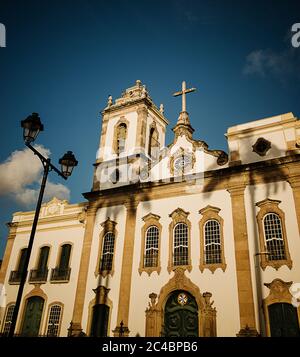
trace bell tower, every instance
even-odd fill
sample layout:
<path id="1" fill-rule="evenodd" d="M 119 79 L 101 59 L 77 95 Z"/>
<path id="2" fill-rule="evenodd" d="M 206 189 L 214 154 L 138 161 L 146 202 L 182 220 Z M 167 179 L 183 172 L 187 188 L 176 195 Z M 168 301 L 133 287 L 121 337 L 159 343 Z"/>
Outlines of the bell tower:
<path id="1" fill-rule="evenodd" d="M 102 127 L 99 146 L 97 153 L 93 186 L 93 190 L 98 190 L 126 185 L 139 181 L 139 170 L 142 164 L 146 162 L 157 158 L 159 150 L 163 148 L 165 144 L 165 133 L 168 122 L 164 115 L 163 104 L 158 108 L 151 99 L 145 85 L 138 79 L 134 86 L 126 89 L 121 96 L 114 101 L 111 95 L 108 98 L 107 105 L 102 112 Z"/>

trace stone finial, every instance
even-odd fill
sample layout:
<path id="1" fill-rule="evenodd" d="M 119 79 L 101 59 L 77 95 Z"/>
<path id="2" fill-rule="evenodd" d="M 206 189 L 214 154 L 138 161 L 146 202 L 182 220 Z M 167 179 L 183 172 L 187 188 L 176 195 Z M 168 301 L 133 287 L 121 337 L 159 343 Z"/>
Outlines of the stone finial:
<path id="1" fill-rule="evenodd" d="M 146 97 L 147 95 L 147 90 L 145 85 L 143 85 L 142 90 L 142 97 Z"/>
<path id="2" fill-rule="evenodd" d="M 205 292 L 204 294 L 203 292 L 203 295 L 206 307 L 207 307 L 211 308 L 214 302 L 215 301 L 210 302 L 210 300 L 212 296 L 213 295 L 209 292 Z"/>
<path id="3" fill-rule="evenodd" d="M 157 294 L 156 293 L 153 293 L 149 294 L 149 297 L 151 301 L 151 303 L 150 307 L 154 307 L 156 303 Z"/>
<path id="4" fill-rule="evenodd" d="M 110 95 L 109 94 L 108 99 L 107 106 L 110 107 L 113 103 L 112 96 Z"/>
<path id="5" fill-rule="evenodd" d="M 141 84 L 141 80 L 136 80 L 136 86 L 140 87 L 142 83 Z"/>
<path id="6" fill-rule="evenodd" d="M 164 114 L 164 105 L 162 104 L 160 104 L 160 106 L 159 110 L 161 114 Z"/>

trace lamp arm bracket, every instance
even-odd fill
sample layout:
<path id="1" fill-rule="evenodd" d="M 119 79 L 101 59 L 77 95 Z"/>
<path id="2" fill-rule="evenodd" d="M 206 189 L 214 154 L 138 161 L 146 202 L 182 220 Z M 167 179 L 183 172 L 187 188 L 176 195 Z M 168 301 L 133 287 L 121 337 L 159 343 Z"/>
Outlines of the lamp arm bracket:
<path id="1" fill-rule="evenodd" d="M 66 180 L 67 180 L 67 177 L 58 169 L 52 164 L 50 159 L 48 158 L 46 158 L 38 151 L 32 146 L 31 147 L 30 143 L 25 143 L 26 146 L 34 152 L 34 154 L 38 156 L 41 161 L 43 165 L 44 169 L 48 166 L 48 170 L 51 171 L 53 170 L 54 171 L 60 176 Z"/>

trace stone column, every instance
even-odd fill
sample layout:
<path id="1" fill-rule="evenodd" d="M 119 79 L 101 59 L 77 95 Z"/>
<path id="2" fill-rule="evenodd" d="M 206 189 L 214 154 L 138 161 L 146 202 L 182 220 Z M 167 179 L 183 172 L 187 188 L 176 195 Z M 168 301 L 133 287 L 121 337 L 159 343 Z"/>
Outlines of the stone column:
<path id="1" fill-rule="evenodd" d="M 0 272 L 0 283 L 3 284 L 4 284 L 4 282 L 7 271 L 8 264 L 10 259 L 13 245 L 17 230 L 18 224 L 19 223 L 8 223 L 9 230 L 9 234 L 7 240 L 6 247 L 4 255 Z"/>
<path id="2" fill-rule="evenodd" d="M 79 270 L 77 286 L 71 326 L 68 333 L 72 336 L 79 336 L 82 332 L 82 323 L 81 325 L 83 311 L 86 288 L 88 277 L 88 272 L 90 260 L 91 246 L 92 242 L 94 225 L 97 208 L 92 205 L 88 207 L 86 215 L 86 225 L 85 229 L 83 245 L 81 255 L 80 267 Z"/>
<path id="3" fill-rule="evenodd" d="M 239 305 L 240 321 L 240 327 L 241 329 L 238 336 L 242 336 L 245 329 L 249 329 L 253 335 L 257 335 L 255 317 L 255 313 L 250 264 L 246 216 L 244 196 L 244 191 L 246 186 L 243 183 L 230 185 L 228 190 L 231 196 L 232 212 L 235 251 L 236 269 Z"/>
<path id="4" fill-rule="evenodd" d="M 131 285 L 132 271 L 133 259 L 135 236 L 136 217 L 136 213 L 138 201 L 129 201 L 125 203 L 127 209 L 125 229 L 125 233 L 123 251 L 121 274 L 119 294 L 118 312 L 117 319 L 117 325 L 113 335 L 118 336 L 119 328 L 121 321 L 123 327 L 124 337 L 128 336 L 130 331 L 128 329 L 129 308 L 130 302 Z"/>

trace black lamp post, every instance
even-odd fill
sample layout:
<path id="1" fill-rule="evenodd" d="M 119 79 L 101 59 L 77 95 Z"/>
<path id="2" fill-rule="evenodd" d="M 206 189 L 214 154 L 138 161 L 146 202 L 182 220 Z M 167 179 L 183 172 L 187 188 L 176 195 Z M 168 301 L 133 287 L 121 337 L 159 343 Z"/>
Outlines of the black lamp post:
<path id="1" fill-rule="evenodd" d="M 11 337 L 14 335 L 19 310 L 27 275 L 27 271 L 31 253 L 40 211 L 48 174 L 51 170 L 55 171 L 58 175 L 65 179 L 67 179 L 71 174 L 74 167 L 77 166 L 78 162 L 72 152 L 68 151 L 59 161 L 61 165 L 61 171 L 51 164 L 51 160 L 45 157 L 33 147 L 30 145 L 44 128 L 37 113 L 33 113 L 24 120 L 20 122 L 23 129 L 23 135 L 26 146 L 34 152 L 34 154 L 38 156 L 42 163 L 44 171 L 34 218 L 26 255 L 24 264 L 24 268 L 21 274 L 21 278 L 16 301 L 14 309 L 10 328 L 8 336 Z"/>

